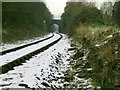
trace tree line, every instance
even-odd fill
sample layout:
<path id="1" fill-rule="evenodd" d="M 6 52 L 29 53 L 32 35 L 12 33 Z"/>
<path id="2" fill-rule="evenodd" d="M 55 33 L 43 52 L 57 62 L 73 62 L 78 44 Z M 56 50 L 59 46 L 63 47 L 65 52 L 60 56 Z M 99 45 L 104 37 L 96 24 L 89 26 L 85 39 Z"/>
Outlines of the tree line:
<path id="1" fill-rule="evenodd" d="M 3 42 L 12 42 L 18 40 L 22 40 L 24 39 L 36 37 L 41 35 L 45 33 L 48 33 L 49 31 L 50 24 L 52 20 L 52 16 L 45 4 L 46 3 L 40 2 L 3 2 L 2 5 L 2 26 L 3 30 L 2 34 Z"/>
<path id="2" fill-rule="evenodd" d="M 66 6 L 64 10 L 65 12 L 62 14 L 61 19 L 61 28 L 62 32 L 65 32 L 70 34 L 70 35 L 74 33 L 74 31 L 72 31 L 80 25 L 80 23 L 84 24 L 97 25 L 95 24 L 100 25 L 108 25 L 115 24 L 119 26 L 120 26 L 120 2 L 117 2 L 113 5 L 115 6 L 112 6 L 112 2 L 107 2 L 103 3 L 102 7 L 100 8 L 102 9 L 98 9 L 95 5 L 95 3 L 79 2 L 67 2 Z"/>

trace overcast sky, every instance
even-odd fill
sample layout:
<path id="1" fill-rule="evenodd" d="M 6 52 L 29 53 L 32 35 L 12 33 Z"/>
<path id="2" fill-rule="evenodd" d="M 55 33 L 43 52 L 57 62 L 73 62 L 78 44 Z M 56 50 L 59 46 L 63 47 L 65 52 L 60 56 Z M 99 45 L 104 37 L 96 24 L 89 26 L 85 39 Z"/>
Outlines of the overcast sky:
<path id="1" fill-rule="evenodd" d="M 52 14 L 54 14 L 55 17 L 53 18 L 59 19 L 61 14 L 64 12 L 64 8 L 66 5 L 67 0 L 46 0 L 46 4 L 49 9 L 50 10 Z"/>

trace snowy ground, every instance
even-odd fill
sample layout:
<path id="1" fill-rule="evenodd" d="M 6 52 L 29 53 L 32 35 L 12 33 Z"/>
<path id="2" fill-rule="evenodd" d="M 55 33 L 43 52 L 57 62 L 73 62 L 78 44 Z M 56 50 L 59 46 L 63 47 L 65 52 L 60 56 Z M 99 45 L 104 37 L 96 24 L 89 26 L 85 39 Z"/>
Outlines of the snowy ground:
<path id="1" fill-rule="evenodd" d="M 5 65 L 5 64 L 15 60 L 30 53 L 43 47 L 56 40 L 60 38 L 60 35 L 58 34 L 54 34 L 54 36 L 53 37 L 49 39 L 34 45 L 29 46 L 19 50 L 9 53 L 8 53 L 4 55 L 0 56 L 0 66 Z"/>
<path id="2" fill-rule="evenodd" d="M 70 56 L 70 52 L 69 54 L 68 49 L 70 46 L 70 42 L 67 37 L 68 36 L 63 35 L 63 38 L 56 44 L 45 51 L 37 55 L 32 57 L 28 62 L 27 60 L 25 64 L 24 62 L 23 65 L 15 67 L 14 66 L 14 70 L 12 70 L 5 74 L 1 74 L 0 77 L 1 82 L 0 83 L 0 88 L 23 88 L 27 87 L 34 88 L 42 88 L 51 87 L 55 88 L 59 87 L 63 87 L 62 79 L 59 77 L 61 77 L 65 74 L 62 73 L 67 69 L 68 65 L 69 62 L 67 60 Z"/>
<path id="3" fill-rule="evenodd" d="M 49 34 L 44 36 L 43 36 L 35 38 L 29 40 L 19 41 L 12 44 L 13 43 L 8 44 L 4 44 L 0 45 L 0 52 L 6 50 L 20 46 L 34 42 L 41 40 L 48 37 L 52 36 L 52 33 Z"/>

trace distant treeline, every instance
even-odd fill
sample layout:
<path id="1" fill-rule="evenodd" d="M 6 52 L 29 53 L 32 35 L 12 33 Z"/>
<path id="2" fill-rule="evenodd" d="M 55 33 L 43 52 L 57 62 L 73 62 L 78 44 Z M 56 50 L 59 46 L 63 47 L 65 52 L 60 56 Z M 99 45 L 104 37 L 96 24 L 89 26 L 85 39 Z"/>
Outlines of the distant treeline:
<path id="1" fill-rule="evenodd" d="M 118 24 L 116 25 L 120 26 L 120 2 L 116 2 L 113 7 L 111 2 L 106 3 L 108 2 L 106 2 L 104 3 L 100 10 L 95 6 L 95 3 L 79 2 L 68 2 L 64 10 L 66 11 L 62 14 L 61 23 L 61 28 L 62 32 L 69 33 L 70 35 L 74 33 L 74 29 L 77 28 L 80 24 L 80 23 L 84 24 L 95 25 L 103 25 Z"/>
<path id="2" fill-rule="evenodd" d="M 2 26 L 3 30 L 2 35 L 3 42 L 12 42 L 17 40 L 21 40 L 35 37 L 49 32 L 49 29 L 52 18 L 52 16 L 45 4 L 42 2 L 3 2 L 2 5 Z"/>

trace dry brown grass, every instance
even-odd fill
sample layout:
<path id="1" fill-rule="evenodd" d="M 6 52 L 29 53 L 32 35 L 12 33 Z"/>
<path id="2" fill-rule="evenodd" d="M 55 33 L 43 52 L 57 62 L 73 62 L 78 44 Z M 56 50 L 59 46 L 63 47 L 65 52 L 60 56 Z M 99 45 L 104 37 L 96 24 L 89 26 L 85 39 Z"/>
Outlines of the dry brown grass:
<path id="1" fill-rule="evenodd" d="M 119 81 L 117 77 L 120 77 L 120 74 L 118 74 L 118 69 L 120 65 L 120 61 L 119 63 L 120 57 L 119 59 L 120 54 L 118 49 L 120 42 L 119 43 L 120 37 L 120 36 L 116 28 L 111 26 L 102 27 L 98 27 L 86 26 L 82 24 L 76 30 L 74 38 L 75 36 L 79 42 L 79 44 L 82 44 L 82 49 L 88 49 L 86 50 L 90 51 L 87 57 L 87 59 L 90 65 L 93 70 L 93 78 L 94 76 L 93 80 L 95 84 L 97 81 L 97 84 L 102 86 L 103 87 L 112 87 L 120 83 L 120 78 Z M 84 41 L 84 38 L 89 41 L 89 43 Z M 99 44 L 99 46 L 96 46 L 96 44 Z M 109 38 L 107 37 L 110 36 Z M 118 34 L 115 34 L 116 33 Z"/>

